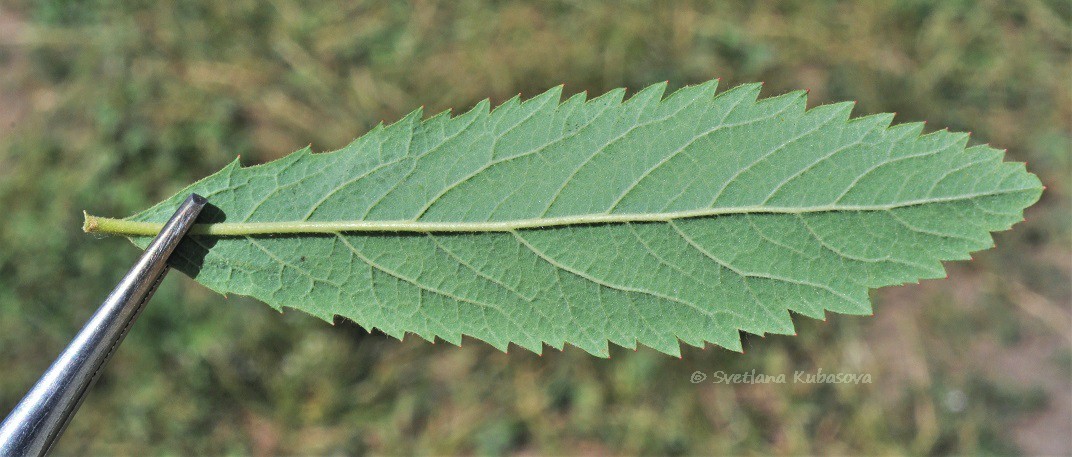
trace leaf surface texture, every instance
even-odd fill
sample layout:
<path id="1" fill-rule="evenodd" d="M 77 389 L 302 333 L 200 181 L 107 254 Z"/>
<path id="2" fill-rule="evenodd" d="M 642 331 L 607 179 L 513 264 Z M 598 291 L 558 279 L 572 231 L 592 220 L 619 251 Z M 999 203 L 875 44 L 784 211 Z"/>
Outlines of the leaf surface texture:
<path id="1" fill-rule="evenodd" d="M 794 334 L 790 311 L 820 319 L 827 312 L 871 314 L 868 289 L 945 276 L 941 261 L 969 259 L 969 252 L 992 247 L 990 232 L 1008 229 L 1039 196 L 1042 184 L 1019 163 L 1002 162 L 1002 152 L 985 145 L 967 147 L 968 134 L 940 131 L 921 136 L 922 123 L 891 126 L 892 114 L 850 118 L 851 102 L 806 108 L 803 91 L 759 100 L 760 85 L 742 85 L 717 94 L 714 81 L 664 95 L 665 84 L 650 86 L 626 100 L 622 89 L 588 100 L 580 94 L 561 101 L 561 86 L 525 101 L 515 98 L 492 110 L 487 101 L 456 117 L 443 113 L 424 120 L 419 109 L 394 124 L 377 127 L 341 150 L 316 154 L 303 150 L 261 166 L 241 167 L 237 161 L 128 221 L 162 223 L 190 192 L 200 193 L 220 210 L 213 216 L 230 235 L 210 235 L 209 225 L 182 244 L 174 264 L 214 291 L 253 296 L 277 308 L 291 307 L 331 320 L 335 314 L 401 338 L 406 332 L 459 344 L 466 334 L 504 350 L 512 343 L 534 351 L 571 344 L 602 357 L 608 355 L 608 342 L 632 348 L 639 343 L 676 356 L 680 341 L 699 347 L 709 342 L 740 351 L 740 332 Z M 149 237 L 131 237 L 144 248 Z"/>

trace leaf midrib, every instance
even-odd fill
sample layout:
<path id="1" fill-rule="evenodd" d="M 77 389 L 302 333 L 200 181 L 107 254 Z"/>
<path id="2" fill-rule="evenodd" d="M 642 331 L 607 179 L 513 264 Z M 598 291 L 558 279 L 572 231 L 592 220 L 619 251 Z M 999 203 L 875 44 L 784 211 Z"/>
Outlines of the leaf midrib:
<path id="1" fill-rule="evenodd" d="M 839 204 L 803 207 L 782 207 L 762 205 L 711 208 L 655 213 L 630 213 L 610 214 L 606 213 L 534 218 L 500 221 L 470 222 L 430 222 L 415 220 L 379 221 L 375 220 L 325 221 L 226 222 L 194 225 L 188 233 L 200 235 L 223 236 L 239 236 L 285 234 L 332 234 L 348 232 L 468 233 L 499 232 L 511 232 L 519 230 L 583 225 L 643 222 L 668 222 L 673 220 L 738 214 L 800 214 L 830 212 L 853 212 L 888 211 L 899 208 L 929 204 L 946 203 L 1031 191 L 1031 187 L 997 191 L 913 200 L 883 205 L 843 205 Z M 143 222 L 94 216 L 86 213 L 84 231 L 94 233 L 106 233 L 131 236 L 155 236 L 162 227 L 162 223 Z"/>

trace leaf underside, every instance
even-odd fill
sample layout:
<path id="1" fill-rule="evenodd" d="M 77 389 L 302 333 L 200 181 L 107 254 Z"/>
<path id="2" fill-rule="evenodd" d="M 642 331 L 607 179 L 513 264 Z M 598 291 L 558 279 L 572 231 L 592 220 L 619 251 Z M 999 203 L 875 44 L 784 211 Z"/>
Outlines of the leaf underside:
<path id="1" fill-rule="evenodd" d="M 665 84 L 649 86 L 624 102 L 621 88 L 587 101 L 582 93 L 561 102 L 561 86 L 525 101 L 515 98 L 490 111 L 487 100 L 458 117 L 443 113 L 422 121 L 420 109 L 391 125 L 377 127 L 341 150 L 313 155 L 306 149 L 267 164 L 242 168 L 237 161 L 129 220 L 163 223 L 190 192 L 200 193 L 218 208 L 213 221 L 229 223 L 367 221 L 393 222 L 391 230 L 375 231 L 188 237 L 173 258 L 174 265 L 214 291 L 253 296 L 276 308 L 293 307 L 330 321 L 336 314 L 400 338 L 407 332 L 456 344 L 467 334 L 505 351 L 511 342 L 538 353 L 545 344 L 561 349 L 567 343 L 599 356 L 608 356 L 608 342 L 631 348 L 641 344 L 678 356 L 680 341 L 702 348 L 707 342 L 741 351 L 740 332 L 794 334 L 790 311 L 821 319 L 826 313 L 871 314 L 868 289 L 945 276 L 941 261 L 969 259 L 969 253 L 993 246 L 990 232 L 1008 229 L 1039 196 L 1042 184 L 1019 163 L 1002 162 L 1002 152 L 984 145 L 967 147 L 968 134 L 939 131 L 922 136 L 922 123 L 889 126 L 894 115 L 882 114 L 850 119 L 851 102 L 806 109 L 803 91 L 757 101 L 759 84 L 744 85 L 716 94 L 716 81 L 682 89 L 663 99 Z M 514 221 L 566 221 L 553 227 L 508 229 Z M 467 223 L 472 230 L 452 233 L 433 230 L 439 224 Z M 619 217 L 615 223 L 582 223 L 609 215 Z M 426 224 L 412 230 L 397 230 L 398 223 Z M 144 248 L 148 237 L 131 238 Z"/>

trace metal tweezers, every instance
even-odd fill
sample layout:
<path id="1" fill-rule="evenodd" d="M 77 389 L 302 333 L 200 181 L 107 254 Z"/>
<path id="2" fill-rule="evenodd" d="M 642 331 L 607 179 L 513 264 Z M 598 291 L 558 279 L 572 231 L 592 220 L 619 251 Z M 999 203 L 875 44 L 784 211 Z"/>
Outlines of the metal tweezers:
<path id="1" fill-rule="evenodd" d="M 38 456 L 46 454 L 62 433 L 106 363 L 127 334 L 131 326 L 168 271 L 167 260 L 208 202 L 202 197 L 193 193 L 184 201 L 137 261 L 70 343 L 0 425 L 0 456 Z"/>

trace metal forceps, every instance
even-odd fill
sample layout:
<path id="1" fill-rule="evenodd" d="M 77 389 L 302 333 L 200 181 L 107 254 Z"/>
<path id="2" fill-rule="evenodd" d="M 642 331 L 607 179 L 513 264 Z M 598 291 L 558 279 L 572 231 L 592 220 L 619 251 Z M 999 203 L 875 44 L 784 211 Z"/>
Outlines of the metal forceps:
<path id="1" fill-rule="evenodd" d="M 0 426 L 0 456 L 38 456 L 46 454 L 61 435 L 104 366 L 126 335 L 129 329 L 168 271 L 167 260 L 208 202 L 202 197 L 193 193 L 184 201 L 137 261 L 69 344 L 3 422 Z"/>

